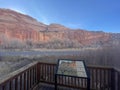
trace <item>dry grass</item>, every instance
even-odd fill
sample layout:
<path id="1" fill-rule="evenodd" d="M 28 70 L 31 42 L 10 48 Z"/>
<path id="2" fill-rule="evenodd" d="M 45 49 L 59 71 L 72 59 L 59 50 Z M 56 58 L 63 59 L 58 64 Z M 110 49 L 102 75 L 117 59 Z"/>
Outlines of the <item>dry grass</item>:
<path id="1" fill-rule="evenodd" d="M 85 60 L 86 64 L 89 65 L 104 66 L 110 66 L 115 67 L 119 69 L 120 69 L 120 59 L 119 61 L 120 55 L 119 56 L 120 52 L 120 51 L 119 47 L 105 48 L 107 47 L 100 49 L 92 49 L 94 50 L 90 49 L 83 50 L 79 53 L 81 54 L 73 55 L 63 55 L 59 56 L 55 55 L 50 56 L 48 55 L 41 56 L 37 55 L 36 57 L 36 55 L 28 56 L 6 56 L 0 57 L 0 76 L 16 70 L 32 62 L 37 61 L 51 63 L 57 63 L 57 60 L 60 59 L 66 59 L 81 60 Z"/>

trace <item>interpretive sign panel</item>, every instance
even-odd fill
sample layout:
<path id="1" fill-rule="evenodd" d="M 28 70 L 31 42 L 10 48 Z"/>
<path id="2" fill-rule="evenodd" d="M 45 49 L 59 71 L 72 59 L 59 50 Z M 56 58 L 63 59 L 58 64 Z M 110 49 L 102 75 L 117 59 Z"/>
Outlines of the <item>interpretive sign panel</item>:
<path id="1" fill-rule="evenodd" d="M 83 77 L 87 77 L 86 68 L 84 62 L 80 60 L 59 60 L 58 65 L 58 67 L 57 74 L 66 75 L 72 76 Z"/>

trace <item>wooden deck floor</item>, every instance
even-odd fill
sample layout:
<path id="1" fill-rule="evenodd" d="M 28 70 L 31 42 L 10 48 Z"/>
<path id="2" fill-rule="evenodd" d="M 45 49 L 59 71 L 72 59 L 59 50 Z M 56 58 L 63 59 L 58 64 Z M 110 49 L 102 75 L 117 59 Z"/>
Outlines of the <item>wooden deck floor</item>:
<path id="1" fill-rule="evenodd" d="M 33 90 L 55 90 L 54 85 L 47 84 L 43 83 L 41 83 Z M 62 87 L 58 86 L 57 90 L 81 90 L 79 89 L 75 89 L 66 87 Z"/>

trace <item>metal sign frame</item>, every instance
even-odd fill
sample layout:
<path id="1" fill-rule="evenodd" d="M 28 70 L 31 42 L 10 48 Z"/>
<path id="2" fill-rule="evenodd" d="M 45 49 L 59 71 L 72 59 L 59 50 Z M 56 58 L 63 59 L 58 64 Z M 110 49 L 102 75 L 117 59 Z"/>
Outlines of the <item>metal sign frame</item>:
<path id="1" fill-rule="evenodd" d="M 84 78 L 87 79 L 87 90 L 90 90 L 90 75 L 86 66 L 84 60 L 58 59 L 57 66 L 56 66 L 56 72 L 55 72 L 55 90 L 57 90 L 57 76 L 70 76 L 70 77 L 78 77 L 78 78 Z M 84 67 L 84 70 L 85 72 L 84 73 L 86 73 L 86 76 L 72 75 L 72 74 L 68 74 L 69 73 L 69 69 L 68 72 L 67 72 L 67 67 L 65 67 L 65 70 L 67 72 L 67 74 L 64 73 L 59 73 L 62 72 L 62 69 L 60 68 L 61 67 L 61 63 L 63 62 L 63 64 L 66 64 L 66 66 L 68 65 L 68 68 L 71 68 L 72 69 L 71 67 L 73 67 L 74 69 L 77 69 L 77 65 L 76 66 L 74 64 L 76 64 L 76 62 L 81 62 L 83 64 L 83 67 L 82 68 Z M 79 73 L 77 71 L 74 72 Z M 70 65 L 73 65 L 73 66 L 70 66 Z M 61 69 L 61 72 L 60 69 Z M 64 69 L 64 68 L 63 68 Z M 63 71 L 64 71 L 64 70 Z"/>

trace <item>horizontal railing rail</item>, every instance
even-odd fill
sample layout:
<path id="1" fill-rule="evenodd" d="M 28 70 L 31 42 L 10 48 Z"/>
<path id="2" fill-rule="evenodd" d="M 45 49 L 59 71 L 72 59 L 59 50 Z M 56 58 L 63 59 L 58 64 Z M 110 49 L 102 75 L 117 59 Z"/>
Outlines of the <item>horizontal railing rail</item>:
<path id="1" fill-rule="evenodd" d="M 31 90 L 40 82 L 52 84 L 55 84 L 55 78 L 56 64 L 44 63 L 38 62 L 37 62 L 30 64 L 23 68 L 14 72 L 15 73 L 10 74 L 6 77 L 2 77 L 5 79 L 0 79 L 0 90 Z M 102 67 L 88 66 L 88 68 L 90 75 L 90 84 L 91 90 L 120 90 L 120 72 L 112 68 L 108 67 Z M 81 78 L 65 76 L 58 76 L 57 79 L 57 84 L 61 86 L 66 86 L 74 88 L 77 88 L 86 89 L 87 85 L 87 80 L 85 78 Z"/>

